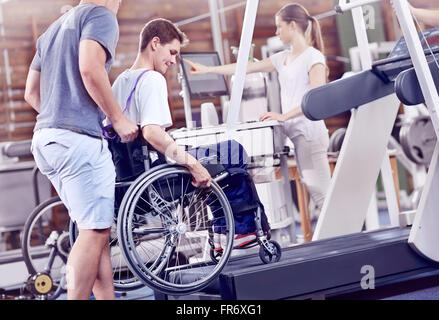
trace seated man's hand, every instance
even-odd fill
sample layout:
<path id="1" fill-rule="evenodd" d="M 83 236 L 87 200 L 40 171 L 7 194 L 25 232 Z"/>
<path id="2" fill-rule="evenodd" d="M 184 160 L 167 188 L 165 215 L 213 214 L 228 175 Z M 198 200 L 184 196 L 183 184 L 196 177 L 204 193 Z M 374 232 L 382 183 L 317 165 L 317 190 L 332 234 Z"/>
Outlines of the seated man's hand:
<path id="1" fill-rule="evenodd" d="M 138 126 L 134 123 L 125 117 L 122 117 L 117 121 L 113 123 L 113 127 L 121 139 L 121 143 L 122 141 L 124 143 L 133 141 L 137 136 L 139 132 Z"/>
<path id="2" fill-rule="evenodd" d="M 197 161 L 194 165 L 189 168 L 189 170 L 193 177 L 192 185 L 196 187 L 210 187 L 211 179 L 211 177 L 208 171 Z"/>

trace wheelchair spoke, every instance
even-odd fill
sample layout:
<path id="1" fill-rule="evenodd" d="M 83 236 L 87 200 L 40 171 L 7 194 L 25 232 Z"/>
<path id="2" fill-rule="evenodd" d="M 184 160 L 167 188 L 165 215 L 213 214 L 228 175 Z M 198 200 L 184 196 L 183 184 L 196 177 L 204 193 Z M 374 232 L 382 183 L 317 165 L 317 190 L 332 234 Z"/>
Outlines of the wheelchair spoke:
<path id="1" fill-rule="evenodd" d="M 113 278 L 114 280 L 116 276 L 116 272 L 118 272 L 118 282 L 121 282 L 121 273 L 119 269 L 118 271 L 116 267 L 115 269 L 113 264 Z M 122 255 L 119 255 L 118 264 L 116 265 L 121 266 L 122 264 Z"/>
<path id="2" fill-rule="evenodd" d="M 150 268 L 153 273 L 157 275 L 159 273 L 164 269 L 165 264 L 167 264 L 171 257 L 174 246 L 172 243 L 167 243 L 161 254 L 159 255 L 159 259 L 155 261 L 151 267 Z M 173 236 L 169 237 L 172 238 L 172 237 Z M 170 241 L 173 242 L 175 241 Z"/>
<path id="3" fill-rule="evenodd" d="M 139 198 L 141 199 L 155 210 L 156 213 L 157 211 L 157 215 L 158 214 L 162 217 L 168 219 L 171 223 L 172 221 L 172 220 L 169 216 L 165 215 L 159 210 L 157 210 L 158 208 L 156 209 L 154 205 L 150 203 L 145 199 L 142 197 Z"/>
<path id="4" fill-rule="evenodd" d="M 166 273 L 168 273 L 170 268 L 169 265 L 169 264 L 171 261 L 172 260 L 168 258 L 167 265 L 166 269 L 165 278 L 167 278 Z M 180 245 L 182 237 L 180 236 L 179 236 L 177 241 L 177 245 L 175 247 L 176 249 L 180 248 Z M 178 252 L 174 252 L 176 251 L 173 252 L 176 254 L 176 264 L 178 268 L 179 265 Z"/>
<path id="5" fill-rule="evenodd" d="M 154 211 L 158 214 L 163 214 L 160 209 L 161 209 L 160 206 L 155 203 L 151 203 L 147 201 L 147 200 L 142 197 L 140 198 L 148 204 L 148 205 L 152 207 Z M 168 219 L 171 219 L 172 217 L 172 212 L 166 204 L 162 207 L 164 207 L 168 210 L 168 214 L 169 212 L 171 218 Z"/>
<path id="6" fill-rule="evenodd" d="M 160 195 L 160 197 L 162 201 L 163 204 L 164 202 L 164 205 L 168 210 L 172 217 L 172 211 L 171 209 L 175 210 L 176 209 L 175 204 L 175 202 L 173 198 L 172 193 L 171 194 L 172 202 L 170 202 L 164 199 L 165 198 L 164 195 L 163 191 L 161 187 L 161 185 L 159 182 L 159 187 L 161 191 L 161 193 L 159 193 L 157 189 L 156 189 L 154 185 L 150 186 L 153 188 L 157 195 Z M 172 204 L 173 208 L 170 208 Z"/>
<path id="7" fill-rule="evenodd" d="M 198 188 L 191 186 L 192 176 L 187 169 L 179 167 L 173 168 L 167 167 L 154 172 L 152 176 L 144 175 L 143 180 L 136 181 L 130 195 L 131 203 L 126 203 L 124 208 L 120 210 L 121 215 L 120 219 L 122 224 L 119 231 L 124 242 L 122 248 L 131 271 L 145 283 L 154 289 L 164 292 L 188 293 L 200 290 L 215 278 L 224 266 L 230 254 L 232 244 L 230 240 L 233 235 L 233 218 L 229 204 L 225 195 L 217 183 L 213 182 L 210 188 Z M 227 230 L 225 236 L 229 239 L 222 255 L 217 263 L 212 262 L 209 251 L 213 246 L 213 234 L 216 227 Z M 207 243 L 211 237 L 211 244 Z"/>
<path id="8" fill-rule="evenodd" d="M 168 190 L 170 191 L 171 199 L 172 197 L 172 202 L 176 201 L 175 200 L 173 196 L 173 193 L 170 187 L 169 183 L 169 179 L 166 179 L 166 184 L 167 182 Z"/>
<path id="9" fill-rule="evenodd" d="M 165 235 L 169 233 L 169 231 L 164 228 L 148 228 L 150 229 L 142 228 L 134 228 L 132 232 L 136 235 L 148 235 L 152 234 L 157 235 L 163 234 Z"/>

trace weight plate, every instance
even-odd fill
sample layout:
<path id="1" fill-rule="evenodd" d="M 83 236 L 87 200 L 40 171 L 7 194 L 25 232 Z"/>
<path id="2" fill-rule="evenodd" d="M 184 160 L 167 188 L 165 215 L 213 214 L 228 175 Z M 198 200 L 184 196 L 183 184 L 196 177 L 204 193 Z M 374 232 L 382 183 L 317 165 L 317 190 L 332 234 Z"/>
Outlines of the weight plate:
<path id="1" fill-rule="evenodd" d="M 346 128 L 340 128 L 339 130 L 339 134 L 338 134 L 334 143 L 335 152 L 340 152 L 345 136 L 346 132 Z"/>
<path id="2" fill-rule="evenodd" d="M 409 159 L 417 164 L 428 166 L 430 164 L 431 160 L 437 140 L 431 119 L 427 116 L 418 116 L 412 120 L 403 124 L 400 131 L 400 140 L 401 146 L 405 154 Z"/>
<path id="3" fill-rule="evenodd" d="M 48 294 L 52 289 L 53 285 L 52 279 L 51 279 L 50 275 L 49 275 L 45 273 L 38 273 L 30 278 L 28 281 L 28 287 L 32 293 L 42 295 Z"/>
<path id="4" fill-rule="evenodd" d="M 346 128 L 339 128 L 333 132 L 329 140 L 329 144 L 328 151 L 331 152 L 339 152 L 341 148 L 345 134 L 346 130 Z"/>

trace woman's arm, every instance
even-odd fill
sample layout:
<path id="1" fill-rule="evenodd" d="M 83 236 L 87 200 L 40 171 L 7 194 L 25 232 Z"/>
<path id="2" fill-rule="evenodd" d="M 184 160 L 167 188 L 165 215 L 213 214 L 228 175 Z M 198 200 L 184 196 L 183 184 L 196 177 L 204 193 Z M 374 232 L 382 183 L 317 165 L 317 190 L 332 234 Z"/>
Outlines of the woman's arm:
<path id="1" fill-rule="evenodd" d="M 326 84 L 326 79 L 327 69 L 325 65 L 320 63 L 314 65 L 309 72 L 310 84 L 312 89 L 319 87 Z M 295 118 L 303 114 L 301 106 L 297 106 L 288 112 L 283 114 L 272 112 L 268 112 L 263 114 L 260 118 L 261 121 L 266 120 L 276 120 L 282 122 Z"/>
<path id="2" fill-rule="evenodd" d="M 198 75 L 202 74 L 211 73 L 226 75 L 234 75 L 236 68 L 236 63 L 232 64 L 217 66 L 207 66 L 197 63 L 191 61 L 187 59 L 183 59 L 185 63 L 187 63 L 191 66 L 190 70 L 191 74 Z M 275 68 L 271 62 L 270 57 L 260 61 L 254 62 L 248 62 L 247 73 L 264 72 L 271 72 L 275 70 Z"/>
<path id="3" fill-rule="evenodd" d="M 437 27 L 439 27 L 439 10 L 426 9 L 416 8 L 412 6 L 411 7 L 411 11 L 412 13 L 418 21 L 430 26 Z"/>

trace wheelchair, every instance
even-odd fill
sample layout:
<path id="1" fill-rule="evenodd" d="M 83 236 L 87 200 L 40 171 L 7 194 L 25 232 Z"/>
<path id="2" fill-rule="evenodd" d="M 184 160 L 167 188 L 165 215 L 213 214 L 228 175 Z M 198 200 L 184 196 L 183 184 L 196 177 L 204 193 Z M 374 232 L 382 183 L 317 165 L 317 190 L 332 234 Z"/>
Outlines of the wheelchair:
<path id="1" fill-rule="evenodd" d="M 192 185 L 192 176 L 186 168 L 178 165 L 165 163 L 154 166 L 154 158 L 160 158 L 156 151 L 144 141 L 137 141 L 131 144 L 126 144 L 127 153 L 122 157 L 131 159 L 129 171 L 142 166 L 143 173 L 133 180 L 125 179 L 116 182 L 116 199 L 115 214 L 110 237 L 110 252 L 113 269 L 114 286 L 116 291 L 127 291 L 134 290 L 146 285 L 152 289 L 166 294 L 183 295 L 200 291 L 216 279 L 228 261 L 233 248 L 234 230 L 234 218 L 231 206 L 221 184 L 230 174 L 221 165 L 200 161 L 213 177 L 209 188 L 197 188 Z M 41 222 L 37 222 L 43 215 L 51 212 L 54 205 L 63 205 L 58 197 L 47 201 L 38 206 L 30 216 L 23 239 L 23 254 L 31 275 L 52 276 L 52 268 L 65 262 L 71 245 L 76 239 L 78 234 L 76 225 L 70 220 L 68 228 L 56 231 L 57 235 L 51 237 L 57 241 L 45 241 L 45 255 L 31 247 L 32 240 L 41 230 Z M 281 256 L 281 248 L 276 242 L 268 239 L 261 226 L 260 208 L 256 209 L 255 220 L 258 241 L 252 245 L 260 245 L 259 255 L 264 263 L 277 262 Z M 221 235 L 221 251 L 215 250 L 214 237 L 217 233 Z M 35 262 L 42 259 L 46 262 L 44 268 L 39 270 Z M 117 160 L 113 151 L 113 157 L 118 170 Z M 34 290 L 40 282 L 34 281 Z M 59 290 L 61 280 L 57 280 Z"/>

